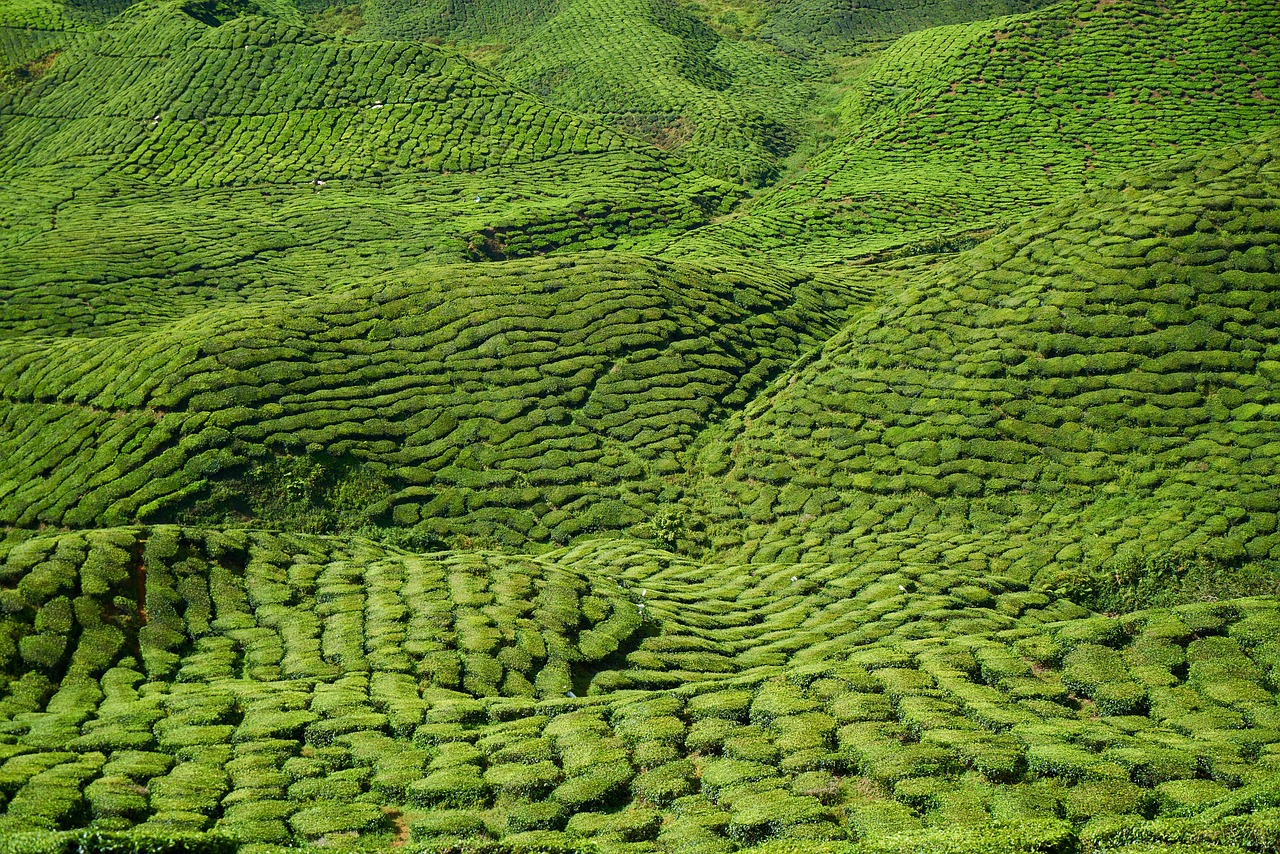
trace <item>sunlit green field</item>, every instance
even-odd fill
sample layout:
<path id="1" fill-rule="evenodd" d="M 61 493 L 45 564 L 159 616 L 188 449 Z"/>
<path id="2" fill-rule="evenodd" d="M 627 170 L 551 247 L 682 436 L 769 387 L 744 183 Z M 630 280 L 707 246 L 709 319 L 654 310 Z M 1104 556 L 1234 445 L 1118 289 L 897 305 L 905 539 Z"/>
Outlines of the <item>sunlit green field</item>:
<path id="1" fill-rule="evenodd" d="M 275 854 L 295 850 L 424 854 L 1239 854 L 1280 848 L 1280 1 L 1026 0 L 367 0 L 0 0 L 0 854 Z"/>

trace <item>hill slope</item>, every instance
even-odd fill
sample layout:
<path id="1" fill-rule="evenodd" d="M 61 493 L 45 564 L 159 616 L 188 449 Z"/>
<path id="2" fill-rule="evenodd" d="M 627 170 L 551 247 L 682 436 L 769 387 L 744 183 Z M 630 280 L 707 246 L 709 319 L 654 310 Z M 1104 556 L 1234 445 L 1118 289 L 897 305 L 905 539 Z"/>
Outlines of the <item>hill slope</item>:
<path id="1" fill-rule="evenodd" d="M 358 540 L 161 527 L 42 536 L 11 550 L 0 568 L 6 607 L 0 653 L 13 681 L 1 705 L 3 832 L 51 829 L 93 819 L 98 827 L 168 834 L 213 828 L 244 842 L 386 843 L 408 826 L 417 851 L 496 850 L 729 851 L 775 838 L 784 848 L 844 852 L 939 850 L 1039 851 L 1123 842 L 1235 842 L 1259 851 L 1274 843 L 1277 603 L 1248 599 L 1105 619 L 1001 577 L 914 566 L 707 566 L 623 542 L 578 547 L 533 558 L 492 554 L 412 556 Z M 29 846 L 56 844 L 56 837 L 30 836 Z"/>
<path id="2" fill-rule="evenodd" d="M 1280 6 L 1270 2 L 1232 4 L 1119 2 L 1098 4 L 1080 0 L 1013 17 L 925 30 L 902 38 L 874 60 L 845 96 L 842 134 L 792 179 L 761 195 L 727 220 L 680 239 L 672 251 L 681 254 L 764 251 L 789 263 L 828 265 L 888 247 L 930 241 L 1021 219 L 1037 207 L 1099 184 L 1122 170 L 1243 139 L 1276 126 L 1280 96 L 1274 71 L 1280 64 L 1274 32 L 1280 25 Z"/>
<path id="3" fill-rule="evenodd" d="M 213 301 L 251 299 L 263 294 L 304 294 L 409 264 L 541 254 L 566 245 L 604 249 L 624 234 L 697 225 L 732 198 L 725 187 L 640 141 L 540 102 L 450 51 L 423 45 L 343 42 L 286 22 L 231 10 L 215 26 L 171 4 L 138 4 L 99 32 L 63 52 L 43 76 L 0 97 L 0 247 L 0 289 L 13 310 L 5 323 L 27 329 L 82 331 L 118 323 L 121 304 L 153 303 L 156 293 Z M 87 301 L 93 310 L 68 317 L 63 302 Z"/>
<path id="4" fill-rule="evenodd" d="M 321 530 L 390 523 L 438 537 L 466 534 L 506 542 L 567 540 L 581 531 L 630 527 L 662 501 L 680 453 L 712 418 L 746 399 L 802 351 L 838 329 L 855 294 L 833 282 L 767 268 L 673 265 L 625 256 L 593 254 L 495 265 L 412 268 L 362 286 L 308 298 L 208 309 L 138 332 L 62 339 L 46 337 L 47 329 L 3 343 L 3 449 L 9 461 L 0 495 L 6 523 L 85 526 L 167 516 L 204 494 L 203 488 L 233 477 L 197 508 L 220 520 L 226 513 Z M 259 506 L 251 496 L 274 490 L 283 474 L 299 479 L 297 494 Z M 122 328 L 158 321 L 145 301 L 138 303 L 142 317 L 120 319 Z M 199 293 L 185 303 L 159 296 L 160 307 L 190 308 Z"/>
<path id="5" fill-rule="evenodd" d="M 1280 848 L 1280 144 L 1278 3 L 988 0 L 429 0 L 0 1 L 0 854 L 371 854 L 1243 854 Z"/>
<path id="6" fill-rule="evenodd" d="M 756 401 L 701 453 L 697 465 L 707 473 L 703 512 L 719 522 L 716 549 L 767 560 L 965 559 L 1025 578 L 1165 553 L 1200 552 L 1219 560 L 1280 559 L 1274 511 L 1279 484 L 1276 384 L 1280 379 L 1280 317 L 1275 310 L 1279 258 L 1277 136 L 1119 179 L 1108 188 L 1062 203 L 911 282 L 900 294 L 851 323 L 800 371 Z"/>

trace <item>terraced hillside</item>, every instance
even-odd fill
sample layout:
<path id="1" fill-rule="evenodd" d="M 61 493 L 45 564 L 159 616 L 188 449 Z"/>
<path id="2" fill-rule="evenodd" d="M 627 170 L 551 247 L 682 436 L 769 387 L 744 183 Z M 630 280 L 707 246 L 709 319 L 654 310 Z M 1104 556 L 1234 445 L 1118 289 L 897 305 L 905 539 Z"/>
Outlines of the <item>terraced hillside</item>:
<path id="1" fill-rule="evenodd" d="M 826 123 L 821 114 L 834 86 L 845 82 L 845 55 L 857 55 L 912 30 L 943 23 L 980 20 L 1044 4 L 1031 0 L 991 3 L 984 0 L 960 0 L 941 5 L 907 0 L 887 0 L 874 4 L 826 4 L 680 3 L 669 0 L 566 0 L 562 2 L 513 2 L 502 0 L 418 4 L 389 0 L 362 4 L 358 32 L 362 37 L 442 39 L 460 45 L 516 83 L 559 105 L 591 115 L 616 128 L 681 154 L 707 173 L 752 186 L 767 183 L 812 150 Z"/>
<path id="2" fill-rule="evenodd" d="M 247 518 L 323 531 L 380 524 L 446 543 L 459 536 L 517 545 L 527 540 L 565 542 L 581 532 L 631 527 L 674 496 L 663 478 L 677 473 L 679 454 L 715 415 L 742 402 L 807 348 L 836 330 L 859 294 L 835 283 L 767 268 L 673 265 L 613 254 L 469 267 L 419 267 L 355 288 L 308 298 L 208 309 L 159 325 L 164 313 L 193 308 L 190 301 L 109 289 L 119 301 L 119 334 L 51 339 L 46 328 L 4 343 L 2 448 L 9 464 L 0 479 L 0 512 L 6 524 L 91 526 L 193 513 L 204 519 Z M 159 308 L 127 300 L 156 298 Z"/>
<path id="3" fill-rule="evenodd" d="M 270 854 L 404 850 L 408 854 L 1259 854 L 1280 850 L 1280 90 L 1280 5 L 1272 1 L 560 0 L 334 4 L 324 0 L 0 1 L 0 854 Z"/>
<path id="4" fill-rule="evenodd" d="M 802 55 L 825 51 L 841 53 L 865 51 L 912 32 L 946 25 L 992 19 L 1050 5 L 1046 0 L 951 0 L 939 3 L 925 0 L 786 0 L 773 5 L 758 30 L 758 36 L 778 46 L 789 53 Z"/>
<path id="5" fill-rule="evenodd" d="M 426 45 L 344 42 L 284 21 L 229 10 L 212 24 L 171 3 L 135 4 L 91 39 L 67 50 L 34 83 L 0 96 L 0 293 L 11 307 L 5 326 L 73 331 L 117 326 L 123 315 L 153 312 L 183 315 L 214 302 L 311 293 L 406 265 L 537 254 L 568 245 L 580 248 L 611 248 L 620 235 L 703 223 L 733 196 L 720 184 L 636 140 L 535 100 L 456 54 Z"/>

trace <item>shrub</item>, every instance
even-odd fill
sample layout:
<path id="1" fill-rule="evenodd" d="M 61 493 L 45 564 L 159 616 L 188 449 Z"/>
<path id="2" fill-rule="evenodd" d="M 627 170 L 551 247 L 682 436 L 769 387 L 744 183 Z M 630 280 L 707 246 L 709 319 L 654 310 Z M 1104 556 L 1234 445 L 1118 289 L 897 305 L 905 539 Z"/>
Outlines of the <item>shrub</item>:
<path id="1" fill-rule="evenodd" d="M 891 721 L 896 717 L 888 697 L 882 694 L 851 692 L 836 698 L 829 705 L 829 711 L 834 718 L 841 723 L 848 723 L 866 721 Z"/>
<path id="2" fill-rule="evenodd" d="M 319 746 L 331 744 L 339 736 L 363 730 L 384 730 L 389 722 L 387 716 L 379 713 L 366 712 L 362 713 L 358 712 L 335 718 L 320 720 L 305 727 L 305 735 L 308 743 Z"/>
<path id="3" fill-rule="evenodd" d="M 691 794 L 697 789 L 696 770 L 692 762 L 688 760 L 677 760 L 640 773 L 632 782 L 632 791 L 635 796 L 658 806 L 667 806 L 678 798 Z"/>
<path id="4" fill-rule="evenodd" d="M 110 759 L 103 769 L 103 776 L 122 776 L 141 781 L 167 774 L 174 764 L 173 758 L 167 754 L 128 750 L 121 750 L 112 753 Z"/>
<path id="5" fill-rule="evenodd" d="M 148 811 L 147 789 L 132 779 L 122 776 L 103 776 L 94 781 L 85 788 L 85 795 L 89 801 L 95 818 L 119 817 L 137 820 L 146 815 Z"/>
<path id="6" fill-rule="evenodd" d="M 478 814 L 462 810 L 433 810 L 411 824 L 410 829 L 412 838 L 418 840 L 436 837 L 468 837 L 479 836 L 485 832 L 485 823 Z"/>
<path id="7" fill-rule="evenodd" d="M 1034 773 L 1077 782 L 1085 780 L 1123 780 L 1129 777 L 1123 767 L 1079 747 L 1053 744 L 1049 745 L 1034 745 L 1028 748 L 1027 755 L 1028 770 Z"/>
<path id="8" fill-rule="evenodd" d="M 368 832 L 380 829 L 385 825 L 386 818 L 379 808 L 370 804 L 333 801 L 316 803 L 295 813 L 289 820 L 289 824 L 297 834 L 312 839 L 330 834 L 348 832 Z"/>
<path id="9" fill-rule="evenodd" d="M 429 808 L 456 808 L 463 809 L 483 806 L 489 801 L 490 790 L 477 767 L 469 765 L 457 765 L 433 772 L 425 778 L 406 787 L 405 796 L 408 803 Z"/>
<path id="10" fill-rule="evenodd" d="M 1162 783 L 1155 788 L 1154 793 L 1161 814 L 1181 814 L 1198 811 L 1227 797 L 1231 793 L 1227 787 L 1215 781 L 1194 779 L 1180 779 Z"/>
<path id="11" fill-rule="evenodd" d="M 711 797 L 716 798 L 723 790 L 776 776 L 777 772 L 772 767 L 760 763 L 733 759 L 715 759 L 707 762 L 703 770 L 701 781 L 702 790 Z"/>
<path id="12" fill-rule="evenodd" d="M 770 723 L 777 718 L 799 714 L 816 710 L 819 706 L 818 702 L 807 697 L 801 689 L 786 683 L 772 683 L 764 685 L 750 704 L 750 718 L 752 722 L 761 725 Z"/>
<path id="13" fill-rule="evenodd" d="M 501 842 L 503 849 L 514 854 L 573 854 L 576 847 L 573 841 L 563 833 L 545 830 L 533 830 L 504 837 Z"/>
<path id="14" fill-rule="evenodd" d="M 686 748 L 691 751 L 710 752 L 717 750 L 721 747 L 726 739 L 742 728 L 742 724 L 735 721 L 724 720 L 717 718 L 707 718 L 696 721 L 690 728 L 685 739 Z"/>
<path id="15" fill-rule="evenodd" d="M 273 738 L 300 740 L 307 727 L 317 721 L 318 716 L 310 711 L 302 710 L 281 711 L 269 710 L 247 712 L 239 726 L 235 728 L 231 741 L 242 742 Z"/>
<path id="16" fill-rule="evenodd" d="M 1102 815 L 1134 814 L 1149 812 L 1151 798 L 1149 793 L 1130 782 L 1121 780 L 1082 781 L 1069 789 L 1065 802 L 1066 817 L 1074 821 L 1085 820 Z"/>
<path id="17" fill-rule="evenodd" d="M 811 797 L 790 795 L 775 791 L 746 797 L 735 801 L 732 808 L 728 831 L 731 838 L 743 844 L 755 844 L 770 836 L 777 835 L 793 826 L 821 821 L 827 818 L 827 812 L 817 799 Z"/>
<path id="18" fill-rule="evenodd" d="M 550 797 L 563 805 L 572 812 L 598 807 L 608 806 L 619 800 L 627 791 L 627 787 L 635 774 L 630 764 L 614 762 L 608 765 L 592 766 L 586 769 L 584 773 L 569 778 L 555 788 Z"/>
<path id="19" fill-rule="evenodd" d="M 212 813 L 228 790 L 228 777 L 222 769 L 202 764 L 188 762 L 178 764 L 165 776 L 152 779 L 149 784 L 151 808 L 158 812 Z"/>
<path id="20" fill-rule="evenodd" d="M 1131 678 L 1120 654 L 1110 648 L 1094 643 L 1083 643 L 1074 647 L 1063 659 L 1063 682 L 1070 689 L 1093 698 L 1102 713 L 1108 715 L 1125 715 L 1136 714 L 1145 709 L 1147 700 L 1146 690 Z"/>
<path id="21" fill-rule="evenodd" d="M 552 799 L 538 802 L 515 805 L 507 814 L 505 822 L 506 833 L 520 833 L 538 830 L 563 830 L 570 813 L 566 806 Z"/>
<path id="22" fill-rule="evenodd" d="M 224 833 L 189 833 L 178 831 L 160 832 L 144 829 L 121 831 L 107 831 L 92 829 L 85 829 L 68 832 L 43 834 L 17 835 L 0 841 L 0 853 L 5 854 L 72 854 L 76 852 L 99 854 L 236 854 L 237 840 Z"/>
<path id="23" fill-rule="evenodd" d="M 532 764 L 514 763 L 492 766 L 484 774 L 484 780 L 497 795 L 521 798 L 537 798 L 551 791 L 562 779 L 561 771 L 554 763 L 547 761 Z"/>
<path id="24" fill-rule="evenodd" d="M 745 721 L 753 699 L 751 692 L 743 690 L 727 690 L 698 695 L 691 698 L 688 704 L 688 713 L 694 721 L 710 718 L 738 721 Z"/>

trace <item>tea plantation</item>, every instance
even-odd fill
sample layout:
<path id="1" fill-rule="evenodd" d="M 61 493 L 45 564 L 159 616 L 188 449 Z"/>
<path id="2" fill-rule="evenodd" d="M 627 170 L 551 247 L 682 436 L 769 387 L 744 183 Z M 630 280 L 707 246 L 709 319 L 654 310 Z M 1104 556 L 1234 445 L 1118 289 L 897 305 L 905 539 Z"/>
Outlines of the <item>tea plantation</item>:
<path id="1" fill-rule="evenodd" d="M 927 29 L 908 35 L 874 57 L 841 97 L 835 141 L 809 160 L 806 169 L 759 196 L 728 220 L 678 240 L 675 252 L 768 252 L 774 257 L 805 266 L 831 264 L 904 244 L 952 240 L 976 228 L 1011 224 L 1037 207 L 1100 184 L 1127 168 L 1247 138 L 1277 125 L 1280 95 L 1274 70 L 1280 65 L 1280 3 L 1104 2 L 1080 0 L 1017 16 Z"/>
<path id="2" fill-rule="evenodd" d="M 1272 0 L 423 0 L 0 0 L 0 854 L 734 854 L 1237 854 L 1280 851 L 1280 6 Z"/>
<path id="3" fill-rule="evenodd" d="M 715 549 L 749 559 L 914 559 L 967 562 L 979 573 L 993 569 L 1050 583 L 1062 573 L 1173 554 L 1202 556 L 1224 562 L 1280 560 L 1280 539 L 1275 522 L 1280 452 L 1275 392 L 1280 378 L 1280 316 L 1276 312 L 1276 259 L 1280 257 L 1280 135 L 1121 177 L 1105 188 L 1055 206 L 926 273 L 915 275 L 890 299 L 850 323 L 801 369 L 752 403 L 701 450 L 706 518 L 716 522 Z"/>

